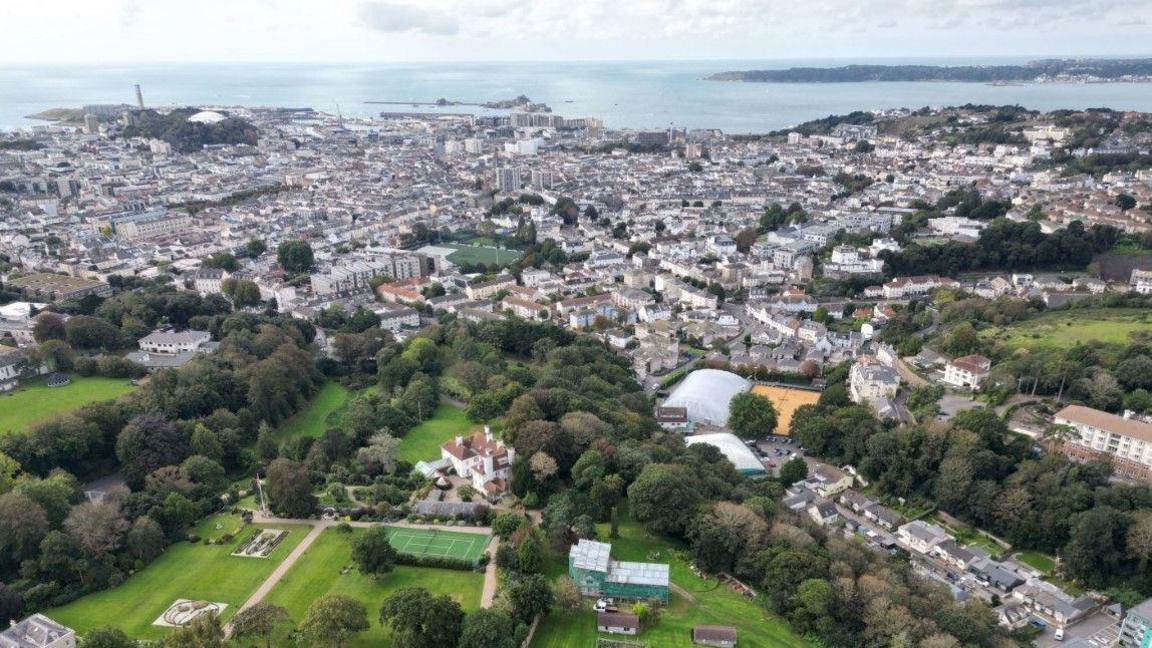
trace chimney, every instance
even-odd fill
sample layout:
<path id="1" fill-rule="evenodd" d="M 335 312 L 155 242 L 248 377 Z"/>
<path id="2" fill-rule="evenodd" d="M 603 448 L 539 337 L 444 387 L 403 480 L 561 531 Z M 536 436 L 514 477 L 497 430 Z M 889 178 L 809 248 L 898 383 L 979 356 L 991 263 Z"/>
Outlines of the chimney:
<path id="1" fill-rule="evenodd" d="M 460 435 L 456 435 L 455 440 L 457 446 L 462 446 L 463 437 Z"/>
<path id="2" fill-rule="evenodd" d="M 490 428 L 489 424 L 484 426 L 484 431 L 485 437 L 487 441 L 491 441 L 492 437 Z"/>

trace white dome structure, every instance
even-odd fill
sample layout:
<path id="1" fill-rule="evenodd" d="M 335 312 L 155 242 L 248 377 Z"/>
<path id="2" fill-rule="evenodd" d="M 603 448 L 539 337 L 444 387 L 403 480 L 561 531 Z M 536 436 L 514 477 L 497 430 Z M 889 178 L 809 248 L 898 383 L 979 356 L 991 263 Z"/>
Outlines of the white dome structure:
<path id="1" fill-rule="evenodd" d="M 672 392 L 663 404 L 664 407 L 686 407 L 688 420 L 697 423 L 702 423 L 719 426 L 726 426 L 729 415 L 729 405 L 732 398 L 751 389 L 752 383 L 736 374 L 716 369 L 700 369 L 689 374 Z"/>
<path id="2" fill-rule="evenodd" d="M 228 118 L 224 115 L 215 111 L 208 110 L 199 112 L 189 117 L 187 121 L 208 124 L 215 124 Z"/>

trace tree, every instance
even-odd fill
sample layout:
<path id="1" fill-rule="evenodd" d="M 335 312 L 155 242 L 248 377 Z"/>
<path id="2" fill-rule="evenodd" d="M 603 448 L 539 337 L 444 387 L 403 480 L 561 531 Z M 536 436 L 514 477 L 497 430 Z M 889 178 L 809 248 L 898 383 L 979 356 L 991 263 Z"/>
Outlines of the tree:
<path id="1" fill-rule="evenodd" d="M 0 627 L 8 627 L 9 622 L 20 619 L 23 611 L 24 603 L 22 598 L 19 594 L 4 583 L 0 582 Z"/>
<path id="2" fill-rule="evenodd" d="M 175 630 L 164 639 L 163 644 L 165 648 L 222 648 L 225 644 L 225 636 L 217 615 L 213 613 L 198 615 L 188 625 Z"/>
<path id="3" fill-rule="evenodd" d="M 670 464 L 648 464 L 628 489 L 628 495 L 631 513 L 636 520 L 644 523 L 649 530 L 656 533 L 682 534 L 701 499 L 697 486 L 696 476 L 686 466 Z"/>
<path id="4" fill-rule="evenodd" d="M 267 249 L 267 245 L 261 240 L 253 238 L 246 243 L 244 247 L 244 251 L 245 255 L 251 258 L 256 258 L 262 255 Z"/>
<path id="5" fill-rule="evenodd" d="M 265 648 L 271 648 L 271 638 L 277 629 L 290 623 L 291 619 L 287 611 L 282 607 L 266 602 L 261 601 L 237 613 L 231 620 L 233 636 L 240 639 L 263 638 Z"/>
<path id="6" fill-rule="evenodd" d="M 329 594 L 316 599 L 308 609 L 304 619 L 299 628 L 300 633 L 310 646 L 332 646 L 339 648 L 354 634 L 365 631 L 370 628 L 365 606 L 358 600 L 349 596 L 338 594 Z"/>
<path id="7" fill-rule="evenodd" d="M 361 448 L 357 451 L 357 460 L 368 475 L 390 474 L 395 470 L 400 441 L 386 432 L 382 432 L 371 436 L 368 446 Z"/>
<path id="8" fill-rule="evenodd" d="M 270 507 L 279 515 L 291 518 L 307 518 L 315 512 L 317 501 L 313 493 L 313 486 L 309 478 L 308 470 L 302 463 L 281 458 L 273 461 L 268 467 L 266 489 Z"/>
<path id="9" fill-rule="evenodd" d="M 134 486 L 139 486 L 146 475 L 162 467 L 179 463 L 186 455 L 186 445 L 184 439 L 174 425 L 158 414 L 146 413 L 134 417 L 117 437 L 116 454 L 121 463 L 121 469 L 127 482 Z"/>
<path id="10" fill-rule="evenodd" d="M 267 422 L 262 421 L 258 430 L 257 443 L 257 453 L 262 460 L 266 461 L 270 461 L 276 458 L 279 452 L 279 446 L 275 436 L 275 432 Z"/>
<path id="11" fill-rule="evenodd" d="M 127 636 L 120 628 L 106 627 L 90 631 L 85 634 L 79 644 L 80 648 L 136 648 L 139 644 Z"/>
<path id="12" fill-rule="evenodd" d="M 286 272 L 293 273 L 301 273 L 310 269 L 314 262 L 314 255 L 310 244 L 302 240 L 289 240 L 279 244 L 277 250 L 277 261 Z"/>
<path id="13" fill-rule="evenodd" d="M 5 521 L 0 526 L 0 564 L 6 562 L 4 556 L 16 563 L 22 560 L 34 557 L 38 552 L 39 544 L 49 529 L 48 520 L 43 508 L 29 497 L 19 493 L 8 493 L 0 496 L 0 520 Z"/>
<path id="14" fill-rule="evenodd" d="M 558 466 L 555 460 L 545 452 L 539 451 L 531 456 L 529 462 L 533 475 L 536 481 L 541 484 L 547 483 L 558 472 Z"/>
<path id="15" fill-rule="evenodd" d="M 85 502 L 74 507 L 63 523 L 63 528 L 89 558 L 98 560 L 119 548 L 122 538 L 129 528 L 129 523 L 121 514 L 119 505 L 111 502 Z"/>
<path id="16" fill-rule="evenodd" d="M 261 294 L 259 288 L 256 283 L 250 280 L 230 278 L 223 281 L 221 285 L 222 292 L 229 297 L 236 308 L 242 308 L 255 306 L 261 303 Z"/>
<path id="17" fill-rule="evenodd" d="M 149 516 L 145 515 L 138 518 L 133 522 L 132 527 L 126 534 L 124 538 L 124 545 L 129 554 L 139 560 L 149 563 L 162 553 L 166 544 L 164 532 L 160 525 Z"/>
<path id="18" fill-rule="evenodd" d="M 380 623 L 390 626 L 393 632 L 393 645 L 399 648 L 438 648 L 457 645 L 463 629 L 464 614 L 459 604 L 446 595 L 432 596 L 425 588 L 412 587 L 399 589 L 384 600 L 380 612 Z"/>
<path id="19" fill-rule="evenodd" d="M 808 474 L 808 466 L 802 457 L 796 457 L 783 464 L 780 469 L 780 479 L 782 484 L 787 487 L 806 478 Z"/>
<path id="20" fill-rule="evenodd" d="M 223 456 L 223 448 L 216 433 L 201 423 L 197 423 L 192 433 L 189 446 L 191 451 L 194 455 L 201 455 L 215 461 L 220 461 Z"/>
<path id="21" fill-rule="evenodd" d="M 537 574 L 513 578 L 503 590 L 504 599 L 514 617 L 524 623 L 530 623 L 536 616 L 547 614 L 552 605 L 552 592 L 546 577 Z"/>
<path id="22" fill-rule="evenodd" d="M 579 611 L 583 608 L 583 596 L 579 588 L 573 580 L 567 576 L 561 576 L 554 584 L 552 590 L 554 605 L 554 609 L 561 612 L 566 615 L 571 615 Z"/>
<path id="23" fill-rule="evenodd" d="M 1121 211 L 1125 212 L 1136 207 L 1138 203 L 1134 197 L 1125 193 L 1120 193 L 1115 200 L 1115 205 L 1121 209 Z"/>
<path id="24" fill-rule="evenodd" d="M 458 648 L 518 648 L 524 640 L 526 635 L 526 628 L 503 611 L 495 609 L 479 609 L 468 614 L 464 621 Z"/>
<path id="25" fill-rule="evenodd" d="M 352 560 L 358 564 L 360 573 L 377 577 L 392 571 L 399 557 L 397 552 L 390 542 L 386 530 L 382 527 L 376 527 L 355 537 L 352 542 Z"/>
<path id="26" fill-rule="evenodd" d="M 53 313 L 42 313 L 36 317 L 36 322 L 33 327 L 33 336 L 37 343 L 42 343 L 49 340 L 56 340 L 63 341 L 67 339 L 67 333 L 64 321 L 61 317 Z"/>
<path id="27" fill-rule="evenodd" d="M 494 534 L 502 540 L 506 540 L 516 531 L 526 524 L 526 519 L 522 514 L 512 511 L 505 511 L 498 514 L 492 522 L 491 527 Z"/>
<path id="28" fill-rule="evenodd" d="M 121 346 L 120 330 L 104 319 L 85 315 L 77 315 L 70 318 L 65 325 L 67 341 L 74 349 L 91 350 L 103 349 L 109 351 L 117 349 Z"/>
<path id="29" fill-rule="evenodd" d="M 736 434 L 744 438 L 758 438 L 771 434 L 775 431 L 777 423 L 777 413 L 771 401 L 762 395 L 746 392 L 733 397 L 729 406 L 730 413 L 727 426 Z"/>
<path id="30" fill-rule="evenodd" d="M 21 466 L 16 460 L 1 452 L 0 453 L 0 494 L 6 493 L 12 489 L 16 482 L 17 477 L 21 474 Z"/>

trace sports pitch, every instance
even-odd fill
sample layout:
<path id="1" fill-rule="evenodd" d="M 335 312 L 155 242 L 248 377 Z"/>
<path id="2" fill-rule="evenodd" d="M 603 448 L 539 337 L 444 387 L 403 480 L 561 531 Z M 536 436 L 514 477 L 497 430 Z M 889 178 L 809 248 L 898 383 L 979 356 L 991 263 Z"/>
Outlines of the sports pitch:
<path id="1" fill-rule="evenodd" d="M 415 556 L 448 557 L 467 561 L 474 565 L 478 563 L 491 537 L 481 534 L 400 527 L 387 527 L 389 540 L 398 552 Z"/>

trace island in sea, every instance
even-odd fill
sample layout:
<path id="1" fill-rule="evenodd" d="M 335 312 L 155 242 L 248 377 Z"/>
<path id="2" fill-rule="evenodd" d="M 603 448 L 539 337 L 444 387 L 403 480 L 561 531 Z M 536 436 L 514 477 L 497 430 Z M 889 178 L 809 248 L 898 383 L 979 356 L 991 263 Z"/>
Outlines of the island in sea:
<path id="1" fill-rule="evenodd" d="M 723 72 L 708 76 L 708 80 L 729 81 L 797 83 L 888 82 L 915 82 L 930 81 L 999 83 L 1052 82 L 1085 83 L 1120 82 L 1152 82 L 1152 58 L 1135 59 L 1044 59 L 1016 65 L 971 65 L 949 66 L 927 65 L 850 65 L 838 67 L 794 67 L 785 69 L 736 71 Z"/>

